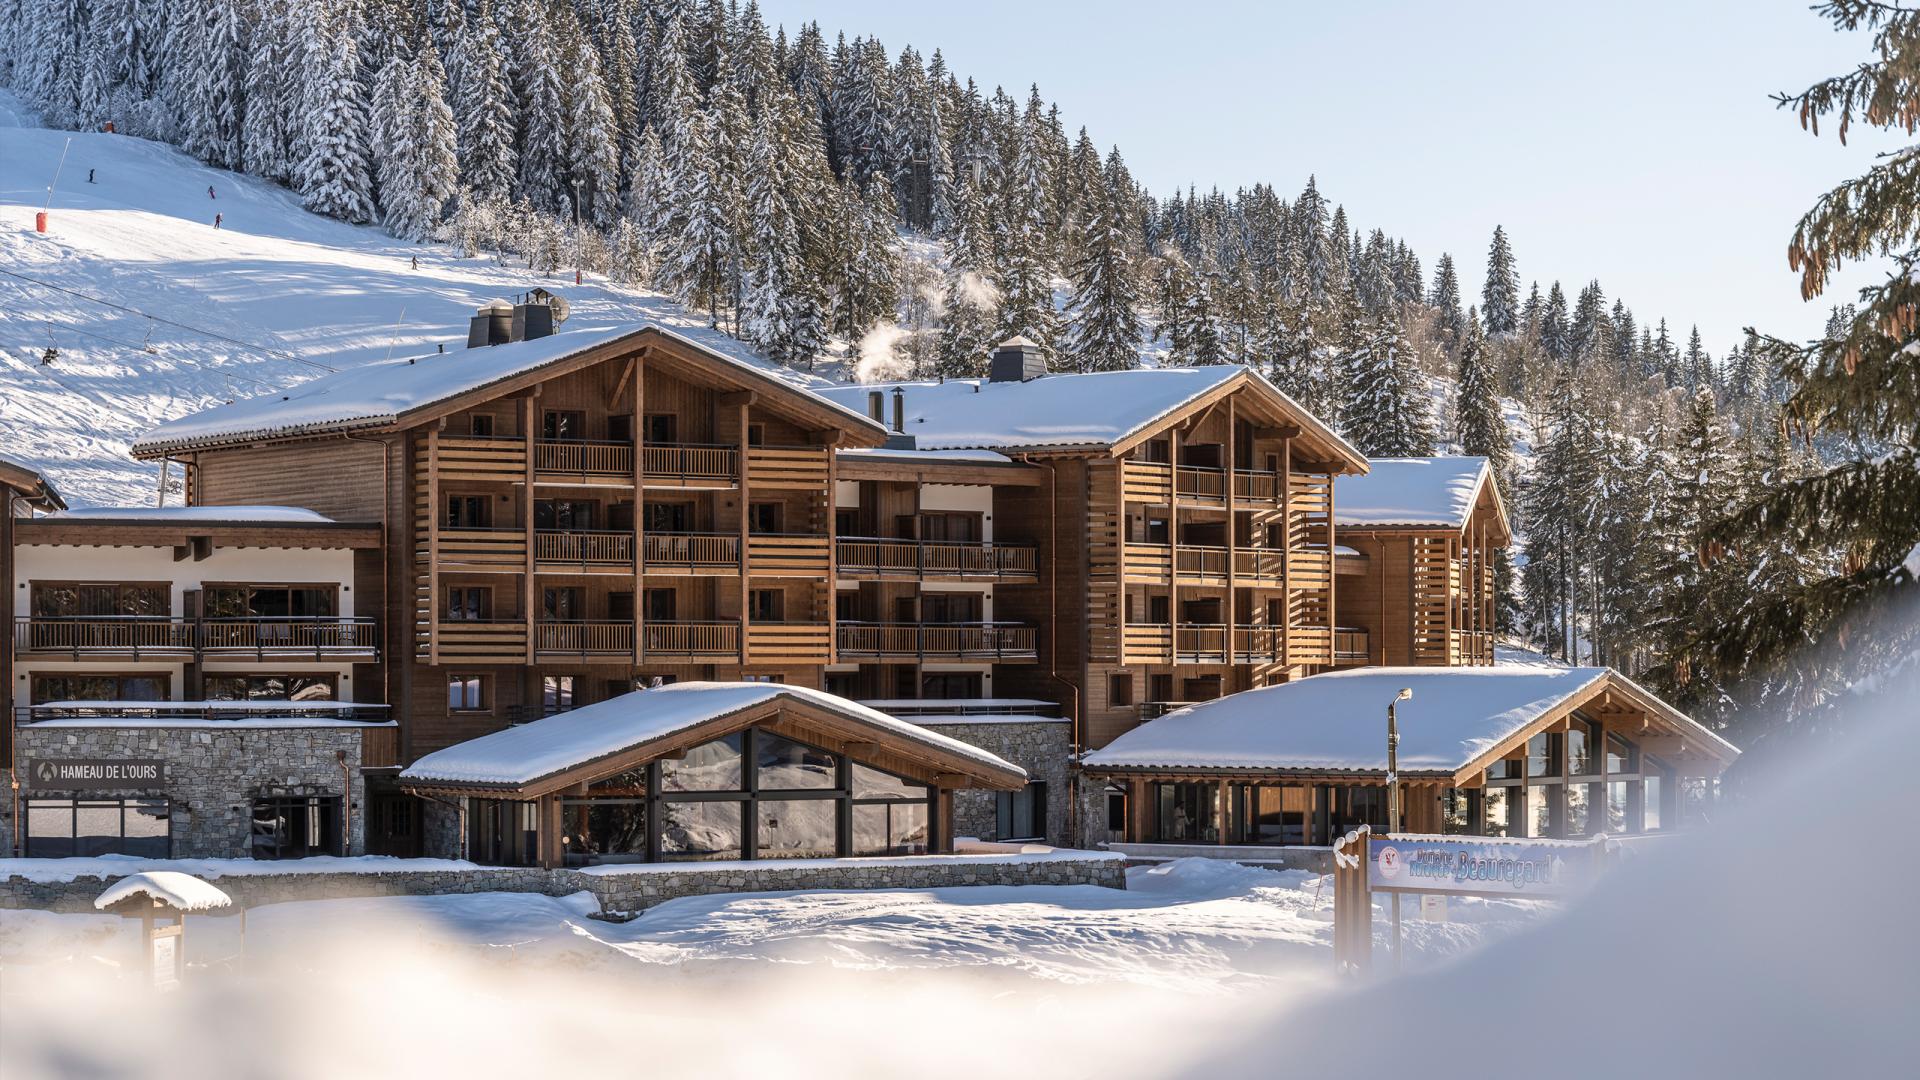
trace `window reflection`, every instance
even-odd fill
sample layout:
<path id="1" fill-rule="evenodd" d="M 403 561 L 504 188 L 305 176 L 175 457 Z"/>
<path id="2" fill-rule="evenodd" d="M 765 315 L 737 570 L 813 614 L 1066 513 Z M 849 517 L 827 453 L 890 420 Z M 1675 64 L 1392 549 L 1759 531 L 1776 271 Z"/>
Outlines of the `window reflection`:
<path id="1" fill-rule="evenodd" d="M 662 815 L 660 838 L 660 856 L 662 860 L 727 860 L 743 858 L 742 821 L 744 803 L 731 800 L 715 801 L 668 801 L 661 803 Z"/>
<path id="2" fill-rule="evenodd" d="M 829 858 L 836 856 L 838 845 L 837 813 L 839 802 L 831 799 L 779 800 L 762 799 L 756 802 L 758 856 L 762 858 Z"/>
<path id="3" fill-rule="evenodd" d="M 744 732 L 730 735 L 690 748 L 681 760 L 663 760 L 660 765 L 662 791 L 735 791 L 741 789 Z"/>
<path id="4" fill-rule="evenodd" d="M 757 784 L 761 790 L 791 790 L 833 788 L 837 782 L 837 761 L 834 755 L 767 732 L 759 732 L 755 741 L 756 748 Z"/>

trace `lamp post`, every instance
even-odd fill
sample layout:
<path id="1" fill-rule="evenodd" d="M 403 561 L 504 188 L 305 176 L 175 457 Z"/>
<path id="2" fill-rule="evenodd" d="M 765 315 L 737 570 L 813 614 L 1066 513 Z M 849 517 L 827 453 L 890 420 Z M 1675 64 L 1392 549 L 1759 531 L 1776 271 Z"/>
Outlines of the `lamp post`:
<path id="1" fill-rule="evenodd" d="M 1402 688 L 1389 704 L 1387 712 L 1388 726 L 1387 743 L 1388 761 L 1387 776 L 1388 798 L 1388 836 L 1399 832 L 1401 827 L 1401 809 L 1400 786 L 1397 770 L 1397 748 L 1399 737 L 1397 726 L 1397 704 L 1412 699 L 1411 688 Z M 1396 974 L 1400 970 L 1402 950 L 1401 894 L 1397 890 L 1391 894 L 1392 948 Z"/>

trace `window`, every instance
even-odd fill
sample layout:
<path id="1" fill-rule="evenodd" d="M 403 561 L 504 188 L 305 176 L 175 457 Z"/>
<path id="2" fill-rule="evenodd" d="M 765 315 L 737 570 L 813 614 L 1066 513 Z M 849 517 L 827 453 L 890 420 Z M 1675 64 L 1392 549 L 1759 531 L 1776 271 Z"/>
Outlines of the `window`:
<path id="1" fill-rule="evenodd" d="M 1166 595 L 1154 595 L 1148 597 L 1148 623 L 1155 625 L 1167 625 L 1171 623 L 1170 611 L 1170 598 Z"/>
<path id="2" fill-rule="evenodd" d="M 1587 776 L 1597 772 L 1594 756 L 1594 726 L 1586 720 L 1575 718 L 1569 721 L 1568 731 L 1564 734 L 1566 761 L 1566 776 Z"/>
<path id="3" fill-rule="evenodd" d="M 784 605 L 785 593 L 780 589 L 754 589 L 749 592 L 749 616 L 752 621 L 775 623 L 784 621 L 785 616 Z"/>
<path id="4" fill-rule="evenodd" d="M 1211 783 L 1158 783 L 1153 785 L 1154 792 L 1157 839 L 1167 842 L 1218 843 L 1219 786 Z"/>
<path id="5" fill-rule="evenodd" d="M 1560 776 L 1561 772 L 1560 738 L 1559 734 L 1539 733 L 1530 738 L 1526 745 L 1526 772 L 1528 777 Z"/>
<path id="6" fill-rule="evenodd" d="M 537 500 L 535 504 L 535 528 L 542 530 L 589 530 L 593 528 L 596 515 L 596 504 L 590 501 L 576 500 Z"/>
<path id="7" fill-rule="evenodd" d="M 632 414 L 615 414 L 608 417 L 608 441 L 623 443 L 632 443 L 634 428 Z"/>
<path id="8" fill-rule="evenodd" d="M 748 803 L 741 801 L 674 801 L 661 802 L 660 856 L 664 860 L 690 860 L 703 861 L 740 859 L 744 857 L 743 834 L 743 815 Z"/>
<path id="9" fill-rule="evenodd" d="M 1455 788 L 1444 789 L 1441 805 L 1442 831 L 1449 834 L 1471 834 L 1475 832 L 1474 817 L 1475 803 L 1479 796 L 1479 792 L 1471 789 Z"/>
<path id="10" fill-rule="evenodd" d="M 779 534 L 782 530 L 783 514 L 784 506 L 776 502 L 757 502 L 751 504 L 749 510 L 749 532 L 755 534 Z"/>
<path id="11" fill-rule="evenodd" d="M 927 802 L 901 802 L 893 803 L 855 804 L 852 813 L 853 835 L 852 855 L 860 856 L 889 856 L 926 854 L 930 849 L 930 808 Z"/>
<path id="12" fill-rule="evenodd" d="M 256 859 L 283 859 L 344 854 L 340 842 L 341 799 L 336 796 L 288 795 L 255 799 L 252 804 L 251 856 Z"/>
<path id="13" fill-rule="evenodd" d="M 549 715 L 570 710 L 574 705 L 574 691 L 575 677 L 568 675 L 548 675 L 542 677 L 542 703 L 543 715 Z"/>
<path id="14" fill-rule="evenodd" d="M 495 418 L 489 415 L 479 414 L 474 414 L 469 417 L 469 431 L 471 436 L 481 438 L 489 438 L 495 434 Z"/>
<path id="15" fill-rule="evenodd" d="M 1124 834 L 1126 829 L 1126 796 L 1119 792 L 1109 791 L 1106 796 L 1106 819 L 1108 832 Z"/>
<path id="16" fill-rule="evenodd" d="M 1156 702 L 1168 702 L 1173 700 L 1173 676 L 1167 673 L 1149 674 L 1149 700 Z"/>
<path id="17" fill-rule="evenodd" d="M 481 711 L 488 708 L 486 676 L 475 674 L 449 674 L 448 679 L 448 706 L 450 711 L 461 712 Z"/>
<path id="18" fill-rule="evenodd" d="M 926 672 L 921 675 L 921 697 L 925 699 L 944 700 L 982 698 L 983 674 L 979 672 Z"/>
<path id="19" fill-rule="evenodd" d="M 25 833 L 24 854 L 30 858 L 95 857 L 105 855 L 122 855 L 149 858 L 171 857 L 169 804 L 165 798 L 28 798 L 24 801 Z"/>
<path id="20" fill-rule="evenodd" d="M 204 699 L 210 701 L 233 701 L 254 700 L 298 702 L 303 701 L 329 701 L 337 699 L 337 676 L 330 674 L 223 674 L 207 674 L 203 687 Z"/>
<path id="21" fill-rule="evenodd" d="M 171 613 L 170 587 L 166 584 L 94 583 L 36 583 L 32 585 L 29 599 L 32 615 L 45 618 L 93 617 L 168 617 Z"/>
<path id="22" fill-rule="evenodd" d="M 1660 831 L 1663 826 L 1663 817 L 1664 801 L 1662 776 L 1655 774 L 1648 774 L 1643 779 L 1643 819 L 1641 827 L 1642 831 L 1651 832 Z"/>
<path id="23" fill-rule="evenodd" d="M 996 838 L 1000 840 L 1042 840 L 1046 834 L 1047 814 L 1046 794 L 1048 785 L 1043 781 L 1030 781 L 1021 792 L 997 792 Z"/>
<path id="24" fill-rule="evenodd" d="M 740 681 L 747 682 L 773 684 L 782 684 L 786 682 L 785 676 L 781 674 L 769 673 L 743 673 Z"/>
<path id="25" fill-rule="evenodd" d="M 542 617 L 547 620 L 564 621 L 578 621 L 586 618 L 585 592 L 583 588 L 575 586 L 545 587 L 542 594 Z"/>
<path id="26" fill-rule="evenodd" d="M 585 414 L 580 411 L 550 410 L 545 412 L 543 417 L 542 438 L 546 440 L 559 441 L 577 441 L 585 439 Z"/>
<path id="27" fill-rule="evenodd" d="M 677 417 L 671 414 L 648 414 L 645 418 L 646 442 L 653 444 L 671 444 L 678 442 Z"/>
<path id="28" fill-rule="evenodd" d="M 985 598 L 980 594 L 963 593 L 927 592 L 921 595 L 921 622 L 933 624 L 957 624 L 982 622 Z"/>
<path id="29" fill-rule="evenodd" d="M 983 532 L 982 516 L 976 513 L 956 512 L 924 512 L 919 515 L 919 538 L 928 541 L 952 543 L 971 543 L 979 541 Z"/>
<path id="30" fill-rule="evenodd" d="M 1130 706 L 1134 704 L 1134 682 L 1131 673 L 1110 674 L 1108 684 L 1108 705 L 1114 707 Z"/>
<path id="31" fill-rule="evenodd" d="M 677 594 L 673 588 L 647 588 L 643 594 L 643 609 L 646 622 L 675 622 Z"/>
<path id="32" fill-rule="evenodd" d="M 835 510 L 835 524 L 836 534 L 843 537 L 857 536 L 861 534 L 859 509 L 842 507 Z"/>
<path id="33" fill-rule="evenodd" d="M 446 591 L 445 619 L 449 621 L 483 621 L 492 619 L 492 588 L 487 586 L 449 586 Z"/>
<path id="34" fill-rule="evenodd" d="M 1564 806 L 1563 826 L 1559 834 L 1565 837 L 1579 837 L 1589 833 L 1591 801 L 1590 793 L 1591 784 L 1566 784 L 1564 788 Z"/>
<path id="35" fill-rule="evenodd" d="M 448 495 L 444 527 L 451 529 L 482 529 L 490 527 L 492 522 L 492 499 L 483 495 Z"/>
<path id="36" fill-rule="evenodd" d="M 1638 771 L 1637 749 L 1617 734 L 1609 733 L 1606 737 L 1606 757 L 1605 766 L 1607 774 L 1634 773 Z"/>
<path id="37" fill-rule="evenodd" d="M 764 424 L 758 423 L 750 423 L 747 428 L 747 446 L 758 447 L 766 445 L 765 438 L 766 433 Z"/>
<path id="38" fill-rule="evenodd" d="M 1524 789 L 1512 787 L 1488 787 L 1484 793 L 1484 834 L 1490 836 L 1515 836 L 1513 808 L 1518 795 Z"/>
<path id="39" fill-rule="evenodd" d="M 338 587 L 331 585 L 294 586 L 290 585 L 208 585 L 204 591 L 203 610 L 208 618 L 330 618 L 337 614 L 338 607 Z"/>
<path id="40" fill-rule="evenodd" d="M 1311 789 L 1298 785 L 1236 785 L 1233 791 L 1234 804 L 1232 841 L 1238 843 L 1299 845 L 1307 842 L 1306 833 L 1312 796 Z"/>
<path id="41" fill-rule="evenodd" d="M 660 764 L 660 789 L 665 792 L 742 791 L 744 782 L 743 759 L 745 737 L 743 733 L 735 733 L 691 748 L 678 760 L 663 760 Z"/>
<path id="42" fill-rule="evenodd" d="M 690 530 L 693 517 L 693 508 L 691 504 L 682 502 L 669 502 L 665 503 L 647 502 L 644 507 L 643 516 L 644 530 L 649 533 L 683 533 Z"/>
<path id="43" fill-rule="evenodd" d="M 538 813 L 536 803 L 485 799 L 470 799 L 468 811 L 468 856 L 472 861 L 486 865 L 532 866 L 538 863 L 537 830 Z"/>
<path id="44" fill-rule="evenodd" d="M 29 687 L 33 704 L 67 701 L 170 701 L 170 679 L 167 674 L 34 674 Z"/>

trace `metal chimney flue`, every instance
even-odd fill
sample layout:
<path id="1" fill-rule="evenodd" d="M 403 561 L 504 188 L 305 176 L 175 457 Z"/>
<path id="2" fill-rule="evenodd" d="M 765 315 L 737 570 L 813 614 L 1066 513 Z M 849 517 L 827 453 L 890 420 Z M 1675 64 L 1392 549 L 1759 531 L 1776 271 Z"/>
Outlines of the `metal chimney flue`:
<path id="1" fill-rule="evenodd" d="M 885 396 L 883 391 L 877 389 L 868 391 L 868 406 L 867 411 L 869 418 L 878 423 L 884 425 L 886 421 L 885 416 Z"/>
<path id="2" fill-rule="evenodd" d="M 904 389 L 897 386 L 892 389 L 893 400 L 892 429 L 894 433 L 904 433 Z"/>
<path id="3" fill-rule="evenodd" d="M 1021 335 L 1003 342 L 995 348 L 990 358 L 989 381 L 996 383 L 1009 382 L 1022 382 L 1048 375 L 1048 367 L 1043 352 L 1038 344 Z"/>

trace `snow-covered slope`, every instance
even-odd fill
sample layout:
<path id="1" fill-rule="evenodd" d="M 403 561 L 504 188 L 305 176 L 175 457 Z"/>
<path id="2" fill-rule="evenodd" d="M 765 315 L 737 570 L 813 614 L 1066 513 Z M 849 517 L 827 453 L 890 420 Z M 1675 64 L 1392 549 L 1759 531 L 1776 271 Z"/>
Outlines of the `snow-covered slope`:
<path id="1" fill-rule="evenodd" d="M 128 457 L 131 441 L 153 425 L 226 401 L 262 394 L 343 367 L 464 344 L 467 321 L 476 305 L 542 285 L 563 293 L 572 304 L 574 325 L 654 321 L 729 353 L 746 356 L 746 348 L 665 298 L 590 280 L 580 286 L 432 245 L 415 245 L 308 213 L 284 188 L 205 166 L 164 145 L 124 136 L 46 131 L 6 91 L 0 91 L 0 455 L 47 470 L 74 504 L 152 503 L 156 470 Z M 48 234 L 33 230 L 57 168 Z M 42 365 L 50 344 L 58 357 Z"/>

